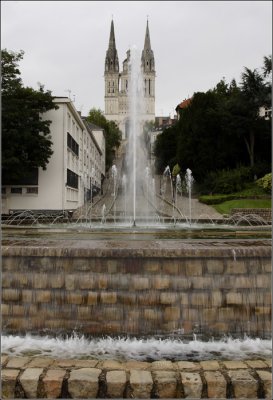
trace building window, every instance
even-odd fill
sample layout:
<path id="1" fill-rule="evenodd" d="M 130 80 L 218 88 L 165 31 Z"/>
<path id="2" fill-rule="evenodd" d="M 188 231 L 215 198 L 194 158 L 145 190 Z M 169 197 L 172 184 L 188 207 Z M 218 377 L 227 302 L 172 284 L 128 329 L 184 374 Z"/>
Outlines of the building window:
<path id="1" fill-rule="evenodd" d="M 67 145 L 70 150 L 75 154 L 78 156 L 79 154 L 79 146 L 78 144 L 68 132 L 67 133 Z"/>
<path id="2" fill-rule="evenodd" d="M 11 187 L 11 193 L 16 194 L 22 194 L 22 187 Z"/>
<path id="3" fill-rule="evenodd" d="M 26 188 L 26 193 L 29 194 L 38 194 L 38 187 L 30 187 Z"/>
<path id="4" fill-rule="evenodd" d="M 69 186 L 73 188 L 78 189 L 78 180 L 79 176 L 75 173 L 72 171 L 68 169 L 67 170 L 67 186 Z"/>

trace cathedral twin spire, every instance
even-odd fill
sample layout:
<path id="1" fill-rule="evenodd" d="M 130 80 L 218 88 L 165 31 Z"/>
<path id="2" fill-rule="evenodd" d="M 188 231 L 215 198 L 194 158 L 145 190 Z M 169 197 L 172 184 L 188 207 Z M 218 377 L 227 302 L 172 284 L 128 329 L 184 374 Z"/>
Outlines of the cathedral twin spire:
<path id="1" fill-rule="evenodd" d="M 118 55 L 116 47 L 114 29 L 114 24 L 112 19 L 111 24 L 109 43 L 108 49 L 106 53 L 105 64 L 105 72 L 119 72 L 119 64 Z M 148 19 L 147 21 L 146 32 L 145 36 L 144 47 L 141 59 L 142 67 L 145 72 L 149 71 L 154 72 L 154 55 L 151 47 L 149 30 Z"/>
<path id="2" fill-rule="evenodd" d="M 105 71 L 108 72 L 119 72 L 119 63 L 117 51 L 116 47 L 114 29 L 114 24 L 112 19 L 111 24 L 109 43 L 108 49 L 106 53 L 105 66 Z"/>

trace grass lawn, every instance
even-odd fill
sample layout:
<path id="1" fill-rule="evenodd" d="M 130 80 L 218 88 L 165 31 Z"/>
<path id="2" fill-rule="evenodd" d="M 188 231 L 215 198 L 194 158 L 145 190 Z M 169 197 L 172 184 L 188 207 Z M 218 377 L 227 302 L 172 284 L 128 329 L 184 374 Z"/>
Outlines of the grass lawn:
<path id="1" fill-rule="evenodd" d="M 271 199 L 240 199 L 236 200 L 232 200 L 226 201 L 222 203 L 213 205 L 213 206 L 216 210 L 217 211 L 222 214 L 230 214 L 230 210 L 233 208 L 271 208 Z"/>

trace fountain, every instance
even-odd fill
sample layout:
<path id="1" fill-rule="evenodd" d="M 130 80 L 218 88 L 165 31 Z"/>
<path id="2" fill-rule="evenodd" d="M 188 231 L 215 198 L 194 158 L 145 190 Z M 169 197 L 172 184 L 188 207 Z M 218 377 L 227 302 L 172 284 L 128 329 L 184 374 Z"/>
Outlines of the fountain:
<path id="1" fill-rule="evenodd" d="M 12 346 L 14 334 L 48 335 L 50 346 L 54 347 L 57 335 L 71 335 L 77 346 L 82 343 L 83 355 L 93 356 L 92 352 L 86 353 L 90 347 L 94 350 L 94 342 L 109 355 L 107 343 L 97 344 L 102 335 L 110 335 L 108 347 L 116 348 L 115 337 L 120 336 L 119 343 L 129 346 L 144 344 L 136 359 L 157 359 L 156 354 L 167 359 L 187 359 L 186 354 L 190 353 L 189 359 L 194 359 L 194 354 L 201 345 L 206 343 L 214 358 L 218 348 L 226 348 L 227 334 L 235 338 L 230 348 L 240 339 L 240 349 L 250 343 L 255 347 L 256 340 L 262 341 L 266 351 L 258 353 L 261 358 L 270 351 L 268 342 L 271 335 L 270 310 L 271 243 L 269 227 L 233 227 L 225 225 L 210 227 L 195 225 L 192 216 L 192 172 L 187 168 L 185 179 L 188 194 L 189 214 L 185 219 L 177 206 L 179 190 L 182 198 L 181 177 L 177 175 L 174 189 L 169 166 L 165 167 L 160 197 L 156 195 L 155 181 L 152 177 L 141 136 L 143 99 L 142 82 L 136 48 L 132 47 L 130 61 L 130 112 L 128 154 L 126 161 L 126 176 L 114 164 L 111 169 L 111 204 L 106 208 L 105 197 L 98 205 L 101 214 L 95 224 L 95 203 L 91 204 L 92 226 L 81 224 L 68 220 L 65 225 L 58 224 L 55 216 L 55 225 L 43 226 L 32 219 L 33 226 L 11 226 L 17 220 L 14 215 L 3 231 L 2 264 L 2 324 L 4 335 L 4 349 L 7 353 Z M 167 202 L 168 186 L 171 194 L 170 214 L 166 216 L 156 203 Z M 169 347 L 170 341 L 173 346 L 168 356 L 165 349 L 158 353 L 157 343 Z M 150 217 L 154 215 L 154 209 L 158 211 L 157 222 L 152 225 Z M 127 352 L 118 345 L 122 358 Z M 109 225 L 111 209 L 114 224 Z M 202 356 L 205 360 L 209 351 L 204 350 Z M 121 176 L 122 191 L 119 190 L 119 176 Z M 140 225 L 145 215 L 146 226 Z M 124 226 L 126 219 L 131 225 Z M 175 219 L 175 226 L 169 224 Z"/>

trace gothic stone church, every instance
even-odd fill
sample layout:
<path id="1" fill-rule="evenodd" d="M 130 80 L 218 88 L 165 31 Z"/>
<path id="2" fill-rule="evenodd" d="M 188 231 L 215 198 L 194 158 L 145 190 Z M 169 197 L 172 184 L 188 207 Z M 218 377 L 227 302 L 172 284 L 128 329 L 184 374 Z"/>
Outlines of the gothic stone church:
<path id="1" fill-rule="evenodd" d="M 122 138 L 126 140 L 128 130 L 129 120 L 128 115 L 129 111 L 128 90 L 129 74 L 128 65 L 130 58 L 130 50 L 127 51 L 127 56 L 123 63 L 123 69 L 120 73 L 119 67 L 119 63 L 115 40 L 114 28 L 114 24 L 112 19 L 111 24 L 109 43 L 108 49 L 106 53 L 104 79 L 105 77 L 105 116 L 108 120 L 112 120 L 116 122 L 122 132 Z M 148 20 L 145 35 L 144 47 L 141 58 L 141 66 L 143 74 L 144 96 L 145 102 L 143 118 L 142 117 L 143 123 L 146 121 L 155 121 L 155 68 L 154 55 L 151 47 Z"/>

